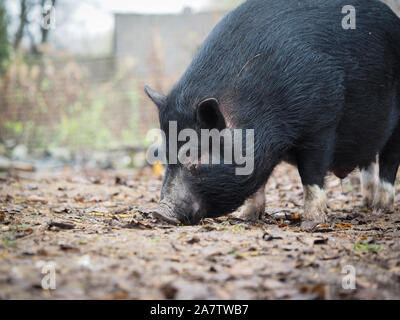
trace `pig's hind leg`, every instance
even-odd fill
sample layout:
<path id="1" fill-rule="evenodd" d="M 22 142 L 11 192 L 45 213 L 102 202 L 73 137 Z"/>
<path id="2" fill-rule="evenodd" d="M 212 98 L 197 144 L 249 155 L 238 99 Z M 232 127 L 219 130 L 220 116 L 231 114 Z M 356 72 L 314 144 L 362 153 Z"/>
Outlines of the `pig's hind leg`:
<path id="1" fill-rule="evenodd" d="M 239 212 L 238 217 L 244 220 L 249 221 L 256 221 L 260 219 L 264 213 L 265 211 L 265 184 L 263 184 L 261 188 L 252 196 L 248 199 L 246 201 Z"/>
<path id="2" fill-rule="evenodd" d="M 398 124 L 391 137 L 379 155 L 379 179 L 373 203 L 373 207 L 376 211 L 389 212 L 394 211 L 395 181 L 397 172 L 400 162 L 400 127 Z"/>

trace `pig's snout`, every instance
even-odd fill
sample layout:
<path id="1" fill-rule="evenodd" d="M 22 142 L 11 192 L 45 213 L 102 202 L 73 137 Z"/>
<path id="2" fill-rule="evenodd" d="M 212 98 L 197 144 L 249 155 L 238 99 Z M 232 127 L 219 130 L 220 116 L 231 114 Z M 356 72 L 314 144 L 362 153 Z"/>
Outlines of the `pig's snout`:
<path id="1" fill-rule="evenodd" d="M 181 223 L 181 222 L 177 217 L 177 216 L 174 212 L 174 211 L 170 206 L 165 203 L 159 203 L 158 207 L 152 212 L 152 213 L 154 217 L 162 220 L 167 222 L 171 224 L 175 224 L 177 225 Z"/>
<path id="2" fill-rule="evenodd" d="M 168 203 L 163 201 L 158 204 L 158 206 L 152 213 L 154 217 L 175 225 L 183 224 L 186 225 L 193 225 L 198 224 L 202 217 L 199 213 L 200 213 L 199 207 L 195 205 L 190 208 L 186 208 L 186 210 L 182 211 L 182 208 L 174 209 L 175 208 Z"/>

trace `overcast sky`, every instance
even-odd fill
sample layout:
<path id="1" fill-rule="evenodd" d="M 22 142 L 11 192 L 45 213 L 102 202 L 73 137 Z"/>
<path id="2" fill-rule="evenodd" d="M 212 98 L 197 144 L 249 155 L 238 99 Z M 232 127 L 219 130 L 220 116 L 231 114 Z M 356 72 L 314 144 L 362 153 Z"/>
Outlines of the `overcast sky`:
<path id="1" fill-rule="evenodd" d="M 68 22 L 71 28 L 85 29 L 85 33 L 94 34 L 101 34 L 113 28 L 113 13 L 161 13 L 179 13 L 186 7 L 190 7 L 195 11 L 203 9 L 210 3 L 217 0 L 93 0 L 77 1 L 59 0 L 56 10 L 56 16 L 62 21 L 68 15 Z M 19 15 L 20 5 L 19 1 L 13 0 L 6 0 L 7 7 L 11 16 L 16 18 Z M 33 17 L 29 20 L 36 20 L 40 14 L 35 12 Z M 17 23 L 13 23 L 16 19 L 11 19 L 12 24 L 11 28 L 16 28 Z"/>
<path id="2" fill-rule="evenodd" d="M 62 47 L 68 48 L 73 51 L 79 51 L 86 50 L 85 46 L 88 39 L 96 38 L 111 34 L 114 27 L 114 13 L 170 14 L 182 12 L 185 7 L 189 7 L 196 11 L 206 9 L 209 4 L 216 0 L 86 0 L 82 1 L 74 0 L 58 0 L 56 8 L 56 20 L 55 29 L 51 31 L 51 36 L 52 42 L 57 44 Z M 18 26 L 18 16 L 20 9 L 20 2 L 15 0 L 5 0 L 10 18 L 9 33 L 14 35 Z M 34 37 L 40 37 L 39 26 L 41 17 L 40 11 L 35 10 L 29 18 L 32 22 L 30 28 Z M 104 50 L 99 48 L 100 51 Z"/>
<path id="3" fill-rule="evenodd" d="M 111 11 L 116 11 L 121 12 L 128 11 L 146 13 L 157 13 L 178 12 L 182 10 L 185 6 L 189 6 L 195 9 L 201 9 L 210 0 L 146 0 L 148 1 L 138 0 L 129 1 L 125 0 L 97 0 L 98 3 L 104 8 Z"/>

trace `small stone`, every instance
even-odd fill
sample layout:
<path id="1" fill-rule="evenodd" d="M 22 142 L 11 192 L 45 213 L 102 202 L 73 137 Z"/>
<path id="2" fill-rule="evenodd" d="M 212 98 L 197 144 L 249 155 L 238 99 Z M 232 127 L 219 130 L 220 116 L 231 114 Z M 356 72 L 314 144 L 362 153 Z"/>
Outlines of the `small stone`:
<path id="1" fill-rule="evenodd" d="M 27 187 L 27 189 L 32 190 L 37 190 L 38 188 L 39 187 L 35 184 L 28 184 Z"/>

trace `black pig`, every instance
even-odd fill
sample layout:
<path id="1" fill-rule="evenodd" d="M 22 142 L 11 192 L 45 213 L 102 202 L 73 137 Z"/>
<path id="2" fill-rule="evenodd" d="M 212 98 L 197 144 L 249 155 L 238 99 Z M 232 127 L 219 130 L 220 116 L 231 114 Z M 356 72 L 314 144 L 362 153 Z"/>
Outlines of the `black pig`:
<path id="1" fill-rule="evenodd" d="M 394 181 L 400 161 L 400 19 L 382 2 L 371 0 L 249 0 L 225 16 L 208 37 L 181 79 L 166 97 L 146 87 L 147 94 L 158 107 L 161 127 L 168 139 L 168 122 L 177 121 L 178 129 L 191 128 L 200 133 L 200 129 L 254 129 L 254 170 L 250 175 L 235 175 L 236 164 L 169 164 L 166 171 L 161 194 L 160 206 L 155 215 L 170 222 L 194 224 L 206 217 L 217 217 L 235 211 L 249 198 L 242 215 L 255 219 L 265 210 L 265 185 L 274 167 L 285 159 L 297 165 L 304 189 L 304 218 L 318 222 L 326 222 L 326 197 L 323 189 L 325 176 L 330 171 L 342 179 L 357 167 L 361 168 L 361 178 L 365 204 L 381 210 L 392 210 L 394 203 Z M 355 8 L 356 29 L 343 28 L 343 7 L 350 4 Z M 379 179 L 375 178 L 375 162 L 379 154 Z"/>

